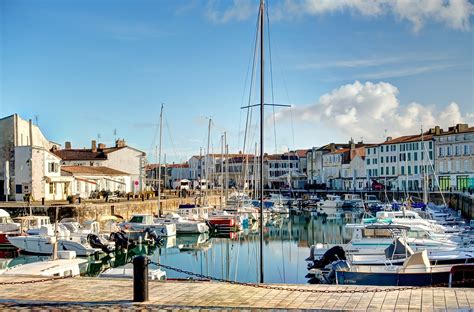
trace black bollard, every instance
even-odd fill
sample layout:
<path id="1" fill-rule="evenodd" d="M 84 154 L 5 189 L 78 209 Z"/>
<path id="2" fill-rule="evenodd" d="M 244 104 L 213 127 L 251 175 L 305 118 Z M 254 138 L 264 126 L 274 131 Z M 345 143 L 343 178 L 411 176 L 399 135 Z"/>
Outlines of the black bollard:
<path id="1" fill-rule="evenodd" d="M 45 199 L 46 198 L 42 197 L 42 206 L 46 205 L 45 204 Z"/>
<path id="2" fill-rule="evenodd" d="M 133 302 L 141 302 L 148 301 L 148 261 L 147 257 L 143 256 L 136 256 L 133 260 L 133 277 L 134 297 Z"/>

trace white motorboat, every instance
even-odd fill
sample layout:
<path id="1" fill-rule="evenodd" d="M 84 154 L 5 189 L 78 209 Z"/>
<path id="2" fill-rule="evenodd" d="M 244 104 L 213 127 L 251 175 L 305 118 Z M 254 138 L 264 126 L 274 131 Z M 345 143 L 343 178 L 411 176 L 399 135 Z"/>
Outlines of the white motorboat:
<path id="1" fill-rule="evenodd" d="M 102 248 L 93 248 L 90 244 L 87 236 L 77 235 L 71 235 L 70 231 L 63 225 L 59 224 L 58 227 L 58 232 L 56 236 L 52 227 L 44 226 L 39 229 L 38 235 L 23 235 L 8 237 L 11 244 L 24 252 L 36 254 L 51 255 L 53 251 L 54 244 L 57 240 L 58 246 L 58 250 L 74 251 L 79 256 L 88 256 L 102 252 Z"/>
<path id="2" fill-rule="evenodd" d="M 134 264 L 130 263 L 123 266 L 113 268 L 109 268 L 104 271 L 97 276 L 100 278 L 124 278 L 133 279 L 133 265 Z M 148 278 L 151 280 L 166 280 L 166 272 L 160 269 L 154 269 L 148 268 Z"/>
<path id="3" fill-rule="evenodd" d="M 318 203 L 318 212 L 327 214 L 328 216 L 332 216 L 339 215 L 343 212 L 342 207 L 344 203 L 344 201 L 337 195 L 327 195 L 327 199 L 322 202 Z"/>
<path id="4" fill-rule="evenodd" d="M 416 251 L 428 249 L 429 254 L 438 252 L 456 252 L 460 250 L 459 245 L 455 242 L 447 240 L 441 241 L 432 239 L 427 235 L 418 236 L 410 235 L 410 226 L 391 224 L 349 224 L 345 226 L 353 229 L 353 233 L 352 240 L 347 244 L 341 245 L 348 255 L 364 256 L 364 260 L 368 260 L 371 257 L 379 261 L 380 257 L 385 255 L 385 251 L 393 242 L 395 236 L 401 236 L 401 232 L 404 231 L 407 233 L 405 239 L 410 247 Z M 310 254 L 317 260 L 329 249 L 339 245 L 331 244 L 317 244 L 312 246 Z"/>
<path id="5" fill-rule="evenodd" d="M 176 225 L 173 223 L 154 222 L 152 214 L 134 214 L 129 221 L 120 223 L 119 227 L 124 230 L 140 231 L 151 230 L 155 231 L 158 235 L 163 236 L 172 236 L 176 235 Z"/>
<path id="6" fill-rule="evenodd" d="M 86 264 L 88 260 L 82 259 L 75 259 L 76 254 L 72 251 L 58 251 L 58 259 L 42 261 L 19 265 L 6 269 L 2 274 L 6 276 L 42 276 L 57 277 L 76 276 L 80 275 L 80 266 Z"/>
<path id="7" fill-rule="evenodd" d="M 204 233 L 209 231 L 209 227 L 207 226 L 205 222 L 198 221 L 192 220 L 188 220 L 175 213 L 169 213 L 163 218 L 155 218 L 154 221 L 156 223 L 170 224 L 174 224 L 176 228 L 176 233 L 191 233 L 191 234 L 195 233 L 199 234 L 200 233 Z"/>

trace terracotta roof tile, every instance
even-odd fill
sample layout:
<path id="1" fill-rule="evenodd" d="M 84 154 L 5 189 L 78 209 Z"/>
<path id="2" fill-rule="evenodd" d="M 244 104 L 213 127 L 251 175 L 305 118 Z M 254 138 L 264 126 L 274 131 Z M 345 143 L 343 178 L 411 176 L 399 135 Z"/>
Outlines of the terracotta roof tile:
<path id="1" fill-rule="evenodd" d="M 97 175 L 118 175 L 122 176 L 124 175 L 128 175 L 128 173 L 127 173 L 107 167 L 97 166 L 61 166 L 61 171 L 63 171 L 67 172 L 71 174 Z"/>

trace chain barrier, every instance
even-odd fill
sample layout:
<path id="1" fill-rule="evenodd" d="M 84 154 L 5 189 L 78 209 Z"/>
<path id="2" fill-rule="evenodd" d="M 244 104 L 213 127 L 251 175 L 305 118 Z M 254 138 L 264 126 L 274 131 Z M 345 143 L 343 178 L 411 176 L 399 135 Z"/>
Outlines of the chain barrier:
<path id="1" fill-rule="evenodd" d="M 39 279 L 34 280 L 18 281 L 10 281 L 0 282 L 0 285 L 9 285 L 28 284 L 32 284 L 44 282 L 59 280 L 61 280 L 69 278 L 73 278 L 75 276 L 63 276 L 61 277 L 55 277 Z"/>
<path id="2" fill-rule="evenodd" d="M 150 261 L 149 264 L 152 264 L 162 268 L 171 270 L 188 275 L 210 280 L 236 285 L 258 288 L 298 292 L 309 293 L 374 293 L 399 291 L 423 289 L 437 287 L 449 286 L 449 283 L 444 283 L 428 286 L 409 286 L 401 287 L 379 288 L 352 289 L 334 290 L 324 289 L 326 290 L 318 289 L 296 288 L 291 288 L 266 284 L 260 284 L 245 282 L 240 282 L 223 279 L 192 272 L 162 264 Z M 452 283 L 451 285 L 474 282 L 474 278 Z"/>

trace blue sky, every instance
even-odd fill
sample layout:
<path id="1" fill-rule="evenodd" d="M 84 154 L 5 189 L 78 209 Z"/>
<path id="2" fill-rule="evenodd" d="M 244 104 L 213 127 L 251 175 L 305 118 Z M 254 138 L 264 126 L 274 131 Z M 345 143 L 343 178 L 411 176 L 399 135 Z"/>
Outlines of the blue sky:
<path id="1" fill-rule="evenodd" d="M 89 146 L 92 138 L 112 144 L 115 131 L 130 144 L 149 153 L 157 143 L 157 127 L 160 103 L 166 103 L 163 148 L 169 161 L 183 161 L 207 145 L 207 117 L 213 118 L 211 139 L 213 152 L 220 152 L 220 137 L 223 131 L 228 131 L 230 150 L 242 150 L 245 111 L 239 109 L 248 100 L 248 67 L 253 49 L 258 1 L 208 1 L 102 0 L 64 1 L 0 0 L 0 117 L 17 112 L 26 119 L 39 115 L 39 124 L 49 139 L 60 142 L 71 141 L 74 147 Z M 474 12 L 472 1 L 421 0 L 408 6 L 404 2 L 385 0 L 376 4 L 368 0 L 352 1 L 297 0 L 293 1 L 269 1 L 274 102 L 293 104 L 292 109 L 277 109 L 273 119 L 272 108 L 267 108 L 265 148 L 270 152 L 321 145 L 331 141 L 347 141 L 351 137 L 368 142 L 381 141 L 385 135 L 401 135 L 439 124 L 445 127 L 456 122 L 474 123 L 473 31 L 471 26 Z M 257 138 L 255 124 L 257 114 L 255 110 L 249 139 L 252 149 Z M 266 101 L 271 102 L 270 69 L 266 67 Z M 276 123 L 276 145 L 273 128 L 274 118 Z M 252 102 L 258 102 L 257 93 Z"/>

